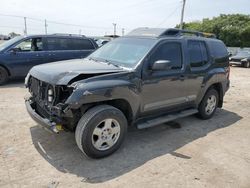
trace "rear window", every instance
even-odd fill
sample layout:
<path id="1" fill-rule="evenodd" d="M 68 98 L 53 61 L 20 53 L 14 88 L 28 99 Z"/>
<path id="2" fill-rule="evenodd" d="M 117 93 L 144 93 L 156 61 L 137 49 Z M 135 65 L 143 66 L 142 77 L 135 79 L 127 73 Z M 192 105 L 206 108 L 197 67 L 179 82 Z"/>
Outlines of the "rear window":
<path id="1" fill-rule="evenodd" d="M 212 41 L 208 42 L 210 43 L 211 52 L 214 57 L 217 58 L 223 58 L 228 56 L 228 52 L 224 43 L 220 41 Z"/>
<path id="2" fill-rule="evenodd" d="M 87 39 L 79 39 L 61 38 L 47 38 L 46 41 L 47 46 L 47 50 L 88 50 L 95 49 L 95 48 L 91 41 Z"/>

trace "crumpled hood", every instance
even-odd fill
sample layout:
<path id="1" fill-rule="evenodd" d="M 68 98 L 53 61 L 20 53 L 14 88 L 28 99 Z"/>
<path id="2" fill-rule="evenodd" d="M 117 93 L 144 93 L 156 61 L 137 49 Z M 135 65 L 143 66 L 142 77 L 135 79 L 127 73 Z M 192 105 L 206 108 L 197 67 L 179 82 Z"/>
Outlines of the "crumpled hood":
<path id="1" fill-rule="evenodd" d="M 102 62 L 97 62 L 92 60 L 86 59 L 74 59 L 72 60 L 62 61 L 40 65 L 34 67 L 30 70 L 29 74 L 34 77 L 45 82 L 55 85 L 66 85 L 74 78 L 82 74 L 89 74 L 93 75 L 94 74 L 111 73 L 120 72 L 125 70 L 121 68 L 119 68 L 111 64 L 107 64 Z"/>

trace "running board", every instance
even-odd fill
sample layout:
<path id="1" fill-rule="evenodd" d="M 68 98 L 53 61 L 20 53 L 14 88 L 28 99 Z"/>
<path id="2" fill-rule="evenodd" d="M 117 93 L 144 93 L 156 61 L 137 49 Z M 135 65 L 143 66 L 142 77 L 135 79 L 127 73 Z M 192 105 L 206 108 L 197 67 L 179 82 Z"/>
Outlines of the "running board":
<path id="1" fill-rule="evenodd" d="M 159 117 L 154 119 L 146 120 L 146 121 L 142 123 L 138 123 L 137 126 L 138 129 L 142 129 L 151 127 L 164 123 L 175 120 L 176 119 L 182 118 L 187 116 L 192 115 L 198 112 L 198 110 L 196 109 L 190 109 L 188 110 L 182 111 L 180 112 L 167 115 Z"/>

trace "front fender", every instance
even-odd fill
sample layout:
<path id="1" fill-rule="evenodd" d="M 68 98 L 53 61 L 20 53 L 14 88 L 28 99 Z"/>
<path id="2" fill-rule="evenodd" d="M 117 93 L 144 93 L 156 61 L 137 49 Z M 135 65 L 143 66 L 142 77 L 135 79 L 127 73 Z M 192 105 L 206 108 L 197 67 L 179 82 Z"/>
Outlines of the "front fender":
<path id="1" fill-rule="evenodd" d="M 100 81 L 95 81 L 82 83 L 76 87 L 72 94 L 70 96 L 66 101 L 65 103 L 72 109 L 77 109 L 81 107 L 82 105 L 92 103 L 107 101 L 118 99 L 123 99 L 127 101 L 129 103 L 132 110 L 134 116 L 138 112 L 140 101 L 138 89 L 137 85 L 134 83 L 129 82 L 124 80 L 98 80 Z"/>

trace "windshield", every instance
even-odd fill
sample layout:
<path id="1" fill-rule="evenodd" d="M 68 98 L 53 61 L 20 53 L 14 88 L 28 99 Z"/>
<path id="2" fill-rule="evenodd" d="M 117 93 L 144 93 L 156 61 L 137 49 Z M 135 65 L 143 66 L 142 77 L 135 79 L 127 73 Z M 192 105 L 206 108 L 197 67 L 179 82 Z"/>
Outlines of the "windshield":
<path id="1" fill-rule="evenodd" d="M 131 68 L 135 67 L 140 60 L 145 56 L 154 45 L 157 41 L 153 39 L 138 38 L 118 38 L 106 44 L 91 54 L 89 57 L 97 60 L 106 61 L 112 64 L 114 64 L 122 67 Z"/>
<path id="2" fill-rule="evenodd" d="M 9 40 L 5 42 L 0 44 L 0 51 L 5 49 L 6 48 L 10 46 L 24 37 L 20 36 L 16 36 L 18 37 L 14 37 L 14 38 Z"/>

